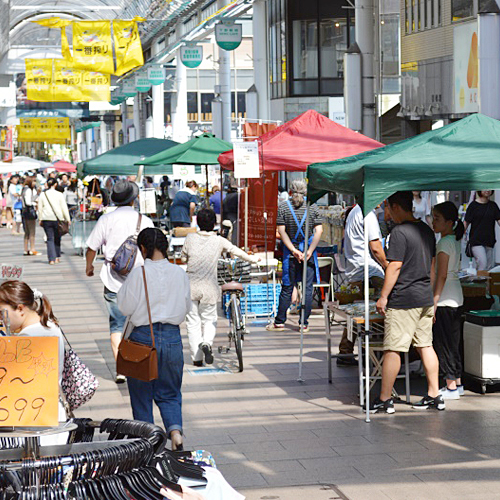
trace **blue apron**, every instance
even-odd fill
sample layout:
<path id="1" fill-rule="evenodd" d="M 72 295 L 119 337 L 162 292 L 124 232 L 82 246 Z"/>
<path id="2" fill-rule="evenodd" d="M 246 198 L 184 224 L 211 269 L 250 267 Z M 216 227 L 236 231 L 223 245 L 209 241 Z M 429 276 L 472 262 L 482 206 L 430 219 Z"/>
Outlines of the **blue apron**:
<path id="1" fill-rule="evenodd" d="M 295 212 L 289 200 L 286 200 L 291 213 L 298 227 L 295 237 L 291 240 L 295 247 L 299 249 L 302 253 L 304 251 L 305 235 L 302 229 L 305 223 L 308 210 L 306 210 L 300 224 Z M 283 272 L 282 281 L 283 285 L 288 286 L 292 285 L 289 275 L 289 259 L 293 255 L 287 247 L 283 244 L 283 267 L 282 265 Z M 317 253 L 316 248 L 312 256 L 314 260 L 316 275 L 316 280 L 319 285 L 320 279 Z M 297 277 L 293 285 L 302 280 L 302 276 L 298 280 Z M 309 246 L 313 240 L 313 234 L 309 239 Z M 299 243 L 298 239 L 301 235 L 303 239 Z"/>

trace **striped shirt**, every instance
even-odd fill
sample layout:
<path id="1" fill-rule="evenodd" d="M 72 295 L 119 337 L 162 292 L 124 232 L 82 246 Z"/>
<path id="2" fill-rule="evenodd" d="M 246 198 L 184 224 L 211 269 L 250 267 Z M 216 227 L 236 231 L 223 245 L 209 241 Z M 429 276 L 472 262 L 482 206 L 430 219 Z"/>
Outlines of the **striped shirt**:
<path id="1" fill-rule="evenodd" d="M 295 238 L 298 228 L 294 218 L 286 201 L 284 201 L 278 205 L 277 224 L 279 226 L 285 226 L 285 229 L 291 240 Z M 313 233 L 314 226 L 322 225 L 322 219 L 320 215 L 319 210 L 316 204 L 312 204 L 310 207 L 309 216 L 309 238 Z M 298 208 L 292 207 L 296 215 L 299 224 L 303 219 L 306 208 L 306 204 L 305 202 Z M 298 238 L 298 242 L 303 241 L 304 237 L 300 234 Z M 305 232 L 306 221 L 305 220 L 301 231 Z"/>

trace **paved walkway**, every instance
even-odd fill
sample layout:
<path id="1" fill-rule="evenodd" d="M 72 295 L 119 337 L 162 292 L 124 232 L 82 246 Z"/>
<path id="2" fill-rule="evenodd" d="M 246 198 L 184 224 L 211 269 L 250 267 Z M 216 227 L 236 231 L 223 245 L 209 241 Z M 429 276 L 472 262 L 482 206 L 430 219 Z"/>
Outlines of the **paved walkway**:
<path id="1" fill-rule="evenodd" d="M 446 412 L 417 412 L 404 405 L 398 405 L 396 415 L 375 415 L 371 423 L 367 425 L 357 404 L 356 368 L 334 368 L 334 384 L 327 384 L 323 319 L 316 318 L 305 342 L 304 384 L 297 382 L 299 334 L 296 320 L 292 320 L 289 332 L 271 334 L 265 331 L 262 323 L 251 325 L 251 333 L 245 342 L 244 356 L 246 367 L 243 373 L 233 372 L 235 354 L 216 355 L 215 367 L 230 370 L 216 374 L 206 374 L 191 367 L 187 353 L 183 392 L 186 447 L 210 449 L 227 480 L 251 500 L 278 499 L 285 500 L 378 499 L 500 499 L 500 397 L 495 393 L 482 396 L 469 392 L 459 401 L 449 402 Z M 46 251 L 39 233 L 41 257 L 22 257 L 22 237 L 14 237 L 4 228 L 0 233 L 0 262 L 23 263 L 25 270 L 25 281 L 47 294 L 64 329 L 79 354 L 100 378 L 100 389 L 92 401 L 78 412 L 78 416 L 88 416 L 98 420 L 106 417 L 131 418 L 126 386 L 117 386 L 113 380 L 114 370 L 108 336 L 108 325 L 99 278 L 85 278 L 83 259 L 73 253 L 69 236 L 64 238 L 62 264 L 55 266 L 47 266 Z M 220 320 L 217 342 L 223 344 L 227 322 Z M 419 398 L 418 391 L 413 391 L 413 400 Z"/>

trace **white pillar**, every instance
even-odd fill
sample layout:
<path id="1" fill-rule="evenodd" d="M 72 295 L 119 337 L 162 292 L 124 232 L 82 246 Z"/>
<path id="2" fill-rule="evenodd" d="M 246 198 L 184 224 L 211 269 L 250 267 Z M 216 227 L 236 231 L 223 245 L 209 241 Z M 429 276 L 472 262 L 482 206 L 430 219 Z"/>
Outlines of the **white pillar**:
<path id="1" fill-rule="evenodd" d="M 133 121 L 135 133 L 135 140 L 137 140 L 141 139 L 141 128 L 140 107 L 140 103 L 141 95 L 138 91 L 134 97 L 133 114 Z"/>
<path id="2" fill-rule="evenodd" d="M 362 64 L 362 112 L 363 118 L 362 133 L 368 137 L 375 138 L 376 134 L 375 102 L 374 81 L 374 10 L 374 0 L 356 0 L 355 7 L 355 38 L 361 52 Z"/>
<path id="3" fill-rule="evenodd" d="M 479 55 L 479 112 L 496 119 L 500 119 L 500 15 L 491 13 L 486 14 L 480 14 L 478 17 Z"/>
<path id="4" fill-rule="evenodd" d="M 107 128 L 106 124 L 103 120 L 100 125 L 100 135 L 101 143 L 100 154 L 107 152 L 109 148 L 108 145 Z"/>
<path id="5" fill-rule="evenodd" d="M 152 96 L 153 100 L 152 107 L 153 129 L 153 137 L 163 139 L 165 135 L 165 126 L 164 103 L 164 85 L 163 83 L 159 85 L 153 85 L 152 90 Z"/>
<path id="6" fill-rule="evenodd" d="M 270 120 L 269 84 L 268 71 L 267 38 L 268 28 L 266 6 L 265 0 L 255 0 L 253 4 L 253 53 L 254 75 L 254 83 L 257 91 L 258 101 L 258 116 L 246 115 L 250 118 L 255 119 Z"/>
<path id="7" fill-rule="evenodd" d="M 175 81 L 176 93 L 173 100 L 172 107 L 172 118 L 173 140 L 182 143 L 187 141 L 189 136 L 188 131 L 187 100 L 187 69 L 181 61 L 180 51 L 179 49 L 176 59 L 176 70 Z"/>
<path id="8" fill-rule="evenodd" d="M 222 103 L 222 139 L 229 142 L 231 141 L 231 61 L 229 52 L 219 47 L 218 48 L 219 70 L 219 77 L 220 95 Z M 220 9 L 229 3 L 227 0 L 217 0 L 218 9 Z"/>
<path id="9" fill-rule="evenodd" d="M 127 144 L 128 142 L 128 132 L 127 111 L 127 105 L 126 100 L 121 104 L 122 126 L 123 144 Z"/>

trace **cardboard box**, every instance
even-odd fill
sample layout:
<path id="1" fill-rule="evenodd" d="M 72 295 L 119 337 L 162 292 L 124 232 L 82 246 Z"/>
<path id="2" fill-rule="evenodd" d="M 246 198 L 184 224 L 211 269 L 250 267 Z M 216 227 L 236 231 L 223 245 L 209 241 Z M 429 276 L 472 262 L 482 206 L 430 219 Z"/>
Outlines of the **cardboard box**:
<path id="1" fill-rule="evenodd" d="M 490 278 L 489 283 L 490 291 L 490 295 L 500 295 L 500 273 L 489 273 Z"/>

